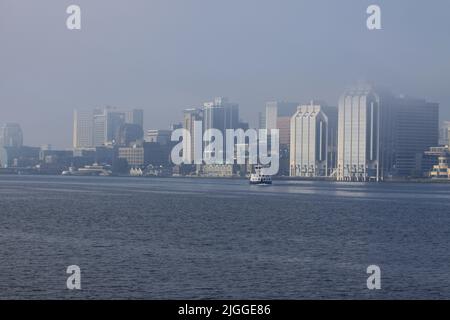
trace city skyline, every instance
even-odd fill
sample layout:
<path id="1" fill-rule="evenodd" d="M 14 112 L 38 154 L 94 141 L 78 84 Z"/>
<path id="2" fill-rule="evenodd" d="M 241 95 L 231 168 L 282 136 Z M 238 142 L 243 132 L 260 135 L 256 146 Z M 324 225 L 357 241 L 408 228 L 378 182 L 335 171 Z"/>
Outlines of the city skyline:
<path id="1" fill-rule="evenodd" d="M 99 116 L 104 116 L 103 113 L 107 114 L 109 109 L 111 113 L 123 113 L 124 118 L 121 123 L 136 123 L 133 119 L 133 113 L 140 112 L 137 122 L 141 125 L 144 133 L 150 130 L 169 130 L 172 126 L 183 123 L 186 119 L 183 119 L 183 114 L 190 110 L 194 111 L 213 106 L 214 102 L 207 101 L 195 104 L 190 107 L 184 108 L 168 122 L 167 126 L 160 125 L 153 128 L 145 123 L 145 109 L 137 108 L 125 108 L 114 106 L 106 105 L 102 107 L 96 107 L 90 108 L 86 107 L 73 109 L 71 112 L 70 140 L 67 145 L 62 145 L 54 144 L 49 141 L 41 141 L 37 143 L 28 143 L 25 136 L 27 131 L 19 121 L 0 121 L 0 126 L 11 125 L 19 125 L 24 137 L 22 143 L 32 146 L 38 146 L 49 145 L 61 149 L 86 148 L 103 145 L 103 142 L 108 143 L 115 138 L 103 139 L 101 143 L 96 143 L 95 123 L 92 123 L 86 134 L 91 136 L 90 138 L 82 137 L 85 141 L 80 142 L 76 136 L 77 117 L 80 117 L 85 122 L 92 118 L 94 119 Z M 329 103 L 323 99 L 311 99 L 300 102 L 289 102 L 283 99 L 266 101 L 255 116 L 250 119 L 238 116 L 241 112 L 240 103 L 237 103 L 238 113 L 237 123 L 241 124 L 250 124 L 249 128 L 261 128 L 261 120 L 267 125 L 269 130 L 281 125 L 280 130 L 280 142 L 281 144 L 284 136 L 285 144 L 290 144 L 290 138 L 291 130 L 289 129 L 291 118 L 295 113 L 299 107 L 316 103 L 323 106 L 338 106 L 343 93 L 341 94 L 335 103 Z M 443 126 L 450 121 L 442 116 L 442 107 L 439 102 L 430 100 L 423 98 L 425 100 L 439 105 L 439 140 Z M 273 106 L 280 105 L 284 113 L 278 116 L 270 114 Z M 406 96 L 402 94 L 397 94 L 398 97 L 408 99 L 412 101 L 419 98 L 416 96 Z M 366 82 L 359 82 L 356 86 L 373 86 Z M 218 96 L 213 99 L 223 99 L 228 104 L 228 97 Z M 375 86 L 394 94 L 390 90 L 382 86 Z M 347 91 L 353 89 L 355 85 L 348 87 Z M 262 114 L 264 114 L 264 118 L 260 119 Z M 271 116 L 276 118 L 270 120 Z M 102 130 L 101 135 L 105 135 Z"/>
<path id="2" fill-rule="evenodd" d="M 359 79 L 385 85 L 406 96 L 418 96 L 441 104 L 441 121 L 450 119 L 450 95 L 446 87 L 450 81 L 449 46 L 446 41 L 449 24 L 446 14 L 450 5 L 445 1 L 435 1 L 433 5 L 403 1 L 378 1 L 383 11 L 383 30 L 368 31 L 365 24 L 368 1 L 350 0 L 344 4 L 327 1 L 287 1 L 281 6 L 274 2 L 246 2 L 206 3 L 202 1 L 156 1 L 151 3 L 140 1 L 124 8 L 121 1 L 107 1 L 108 13 L 103 10 L 106 2 L 79 0 L 83 13 L 83 28 L 79 31 L 68 31 L 65 25 L 67 1 L 50 1 L 43 3 L 26 3 L 4 0 L 0 5 L 0 36 L 5 44 L 0 56 L 0 65 L 3 71 L 0 77 L 0 122 L 20 122 L 24 131 L 25 143 L 31 145 L 50 143 L 58 148 L 69 147 L 72 139 L 70 130 L 66 130 L 74 109 L 101 107 L 108 105 L 146 110 L 146 128 L 165 129 L 182 110 L 214 96 L 228 96 L 240 104 L 242 117 L 255 126 L 266 102 L 274 100 L 307 102 L 313 99 L 322 99 L 334 106 L 344 89 Z"/>

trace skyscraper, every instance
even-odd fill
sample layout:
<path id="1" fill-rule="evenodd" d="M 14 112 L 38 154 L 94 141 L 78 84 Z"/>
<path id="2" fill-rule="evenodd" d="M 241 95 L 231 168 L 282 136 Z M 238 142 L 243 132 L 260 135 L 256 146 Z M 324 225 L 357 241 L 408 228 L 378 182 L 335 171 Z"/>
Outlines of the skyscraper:
<path id="1" fill-rule="evenodd" d="M 222 134 L 224 139 L 224 147 L 226 144 L 226 129 L 235 129 L 239 128 L 239 105 L 234 103 L 230 103 L 227 98 L 218 97 L 212 102 L 204 103 L 203 110 L 203 119 L 204 133 L 209 129 L 215 129 L 219 130 Z M 216 156 L 225 159 L 225 150 L 221 150 L 221 154 L 216 155 L 210 154 L 212 156 Z M 207 141 L 211 141 L 211 137 L 205 137 Z M 208 144 L 207 142 L 205 148 Z"/>
<path id="2" fill-rule="evenodd" d="M 428 102 L 422 99 L 416 99 L 404 97 L 395 97 L 392 101 L 390 116 L 390 130 L 388 141 L 393 152 L 387 152 L 384 166 L 385 168 L 385 173 L 393 176 L 408 177 L 419 175 L 422 173 L 417 171 L 416 166 L 417 159 L 422 156 L 424 152 L 430 148 L 438 145 L 439 137 L 439 104 Z"/>
<path id="3" fill-rule="evenodd" d="M 324 106 L 311 102 L 310 105 L 299 106 L 296 113 L 292 116 L 290 125 L 291 131 L 290 140 L 291 138 L 290 153 L 290 175 L 308 177 L 329 176 L 334 168 L 335 164 L 337 140 L 337 108 Z"/>
<path id="4" fill-rule="evenodd" d="M 94 124 L 93 117 L 93 113 L 89 111 L 74 110 L 74 114 L 73 137 L 73 148 L 78 149 L 89 148 L 93 147 L 93 128 Z"/>
<path id="5" fill-rule="evenodd" d="M 196 126 L 195 123 L 197 121 L 201 121 L 203 114 L 201 109 L 195 108 L 192 108 L 184 110 L 183 124 L 183 128 L 190 133 L 190 139 L 183 135 L 183 158 L 185 164 L 192 164 L 195 159 L 195 136 L 199 135 L 201 138 L 203 134 L 203 130 L 202 126 Z"/>
<path id="6" fill-rule="evenodd" d="M 272 129 L 279 129 L 279 142 L 280 150 L 279 148 L 280 166 L 278 175 L 290 175 L 290 140 L 291 130 L 290 128 L 291 118 L 297 110 L 298 103 L 294 102 L 284 102 L 272 101 L 266 103 L 265 114 L 265 124 L 264 128 L 267 129 L 267 133 L 270 135 Z"/>
<path id="7" fill-rule="evenodd" d="M 126 111 L 125 114 L 125 121 L 126 123 L 139 125 L 143 130 L 144 128 L 144 111 L 141 109 L 132 109 L 134 110 Z"/>
<path id="8" fill-rule="evenodd" d="M 440 126 L 439 133 L 439 145 L 446 146 L 444 145 L 449 145 L 450 141 L 450 121 L 443 121 Z"/>
<path id="9" fill-rule="evenodd" d="M 279 129 L 280 142 L 280 146 L 289 146 L 290 142 L 290 126 L 291 118 L 297 110 L 299 103 L 293 102 L 284 102 L 272 101 L 266 103 L 265 118 L 265 127 L 268 131 L 269 135 L 271 129 Z"/>
<path id="10" fill-rule="evenodd" d="M 0 131 L 0 147 L 22 147 L 23 145 L 23 134 L 20 125 L 16 123 L 8 123 L 4 125 L 3 125 Z"/>
<path id="11" fill-rule="evenodd" d="M 105 117 L 105 144 L 114 143 L 121 126 L 126 123 L 126 116 L 125 112 L 120 111 L 115 108 L 108 107 L 104 109 Z"/>
<path id="12" fill-rule="evenodd" d="M 143 110 L 139 109 L 135 109 L 128 111 L 123 111 L 117 108 L 111 107 L 104 108 L 95 108 L 93 112 L 74 110 L 73 148 L 89 148 L 98 147 L 114 143 L 121 127 L 125 124 L 131 124 L 139 126 L 142 130 L 143 120 Z"/>
<path id="13" fill-rule="evenodd" d="M 93 121 L 93 146 L 95 147 L 99 147 L 104 145 L 106 141 L 105 129 L 106 127 L 106 118 L 105 111 L 102 109 L 98 108 L 94 110 Z"/>
<path id="14" fill-rule="evenodd" d="M 338 157 L 337 180 L 362 181 L 366 181 L 370 179 L 380 180 L 383 175 L 380 168 L 381 160 L 381 135 L 387 131 L 382 130 L 381 111 L 382 103 L 380 95 L 374 92 L 371 87 L 362 86 L 350 90 L 341 96 L 339 103 L 338 130 Z"/>
<path id="15" fill-rule="evenodd" d="M 234 129 L 238 128 L 239 124 L 239 108 L 238 104 L 230 103 L 227 98 L 218 97 L 212 102 L 208 102 L 204 103 L 203 110 L 203 120 L 204 130 L 213 129 L 218 129 L 224 134 L 226 129 Z"/>

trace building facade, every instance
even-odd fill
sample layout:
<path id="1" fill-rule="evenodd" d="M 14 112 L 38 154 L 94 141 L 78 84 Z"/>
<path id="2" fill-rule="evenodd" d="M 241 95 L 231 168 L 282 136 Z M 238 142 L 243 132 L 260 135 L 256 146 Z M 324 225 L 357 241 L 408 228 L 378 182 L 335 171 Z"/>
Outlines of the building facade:
<path id="1" fill-rule="evenodd" d="M 0 130 L 0 147 L 12 147 L 19 148 L 23 146 L 23 133 L 21 128 L 19 124 L 15 123 L 8 123 L 4 125 L 3 125 Z"/>
<path id="2" fill-rule="evenodd" d="M 290 139 L 291 131 L 290 127 L 291 119 L 297 109 L 298 103 L 294 102 L 287 102 L 271 101 L 266 103 L 265 112 L 263 118 L 265 121 L 263 128 L 267 130 L 269 136 L 272 129 L 279 129 L 279 143 L 280 151 L 279 149 L 280 165 L 278 175 L 290 175 Z"/>
<path id="3" fill-rule="evenodd" d="M 299 106 L 296 113 L 292 116 L 290 127 L 291 131 L 290 140 L 290 175 L 304 177 L 320 177 L 329 176 L 333 173 L 336 163 L 337 133 L 337 109 L 333 107 L 322 106 L 313 102 L 309 105 Z"/>
<path id="4" fill-rule="evenodd" d="M 439 145 L 445 146 L 450 144 L 450 121 L 443 121 L 440 126 L 439 131 Z"/>
<path id="5" fill-rule="evenodd" d="M 134 110 L 126 111 L 125 112 L 125 122 L 128 124 L 133 124 L 138 125 L 142 128 L 144 128 L 144 111 L 141 109 L 132 109 Z"/>
<path id="6" fill-rule="evenodd" d="M 171 138 L 172 130 L 171 130 L 170 130 L 148 129 L 147 132 L 145 139 L 146 142 L 152 142 L 159 143 L 162 145 L 166 145 L 171 143 Z"/>
<path id="7" fill-rule="evenodd" d="M 96 147 L 100 147 L 104 145 L 105 145 L 106 140 L 105 135 L 106 121 L 106 117 L 104 111 L 101 109 L 95 109 L 94 111 L 93 120 L 94 124 L 93 125 L 93 146 Z"/>
<path id="8" fill-rule="evenodd" d="M 134 146 L 132 147 L 119 147 L 118 150 L 118 158 L 127 160 L 128 166 L 133 167 L 140 167 L 144 166 L 145 162 L 144 161 L 144 148 L 141 146 Z"/>
<path id="9" fill-rule="evenodd" d="M 94 125 L 93 112 L 89 111 L 74 110 L 73 138 L 73 148 L 76 149 L 89 148 L 93 147 L 93 141 L 94 135 L 93 129 Z"/>
<path id="10" fill-rule="evenodd" d="M 417 158 L 430 148 L 439 145 L 439 105 L 436 103 L 431 103 L 421 99 L 415 99 L 404 97 L 395 97 L 391 102 L 388 123 L 389 127 L 385 130 L 389 132 L 387 140 L 387 148 L 391 149 L 385 152 L 384 167 L 384 174 L 395 177 L 413 177 L 422 175 L 421 171 L 416 170 L 416 166 Z"/>
<path id="11" fill-rule="evenodd" d="M 239 105 L 235 103 L 230 103 L 228 99 L 223 97 L 216 97 L 213 102 L 208 102 L 204 103 L 203 108 L 203 121 L 204 131 L 211 129 L 218 129 L 224 134 L 226 129 L 235 129 L 239 127 Z"/>
<path id="12" fill-rule="evenodd" d="M 203 136 L 203 127 L 196 125 L 196 122 L 202 121 L 203 117 L 203 113 L 201 109 L 195 108 L 185 109 L 183 116 L 183 127 L 185 130 L 185 132 L 189 132 L 189 136 L 183 136 L 183 159 L 184 163 L 188 165 L 194 163 L 195 155 L 195 136 Z"/>
<path id="13" fill-rule="evenodd" d="M 105 108 L 95 108 L 92 112 L 76 110 L 74 112 L 73 141 L 73 145 L 74 149 L 91 148 L 98 147 L 110 144 L 115 144 L 120 130 L 126 124 L 139 126 L 142 130 L 143 124 L 143 110 L 138 109 L 134 109 L 130 111 L 123 111 L 117 108 L 111 107 L 107 107 Z"/>
<path id="14" fill-rule="evenodd" d="M 230 103 L 228 99 L 223 97 L 216 97 L 213 102 L 203 103 L 203 132 L 207 134 L 209 129 L 217 129 L 222 133 L 224 140 L 224 145 L 226 145 L 226 135 L 225 133 L 227 129 L 237 129 L 240 127 L 239 114 L 239 105 L 235 103 Z M 214 152 L 209 153 L 205 151 L 205 157 L 217 157 L 220 159 L 225 159 L 226 155 L 226 150 L 219 150 L 219 154 L 214 154 Z M 212 138 L 211 136 L 205 136 L 204 148 L 206 149 Z"/>
<path id="15" fill-rule="evenodd" d="M 265 124 L 265 129 L 267 129 L 269 134 L 271 129 L 279 129 L 280 145 L 290 145 L 290 136 L 291 132 L 290 127 L 291 119 L 294 114 L 297 110 L 299 103 L 293 102 L 282 102 L 272 101 L 266 103 L 265 118 L 264 116 Z"/>
<path id="16" fill-rule="evenodd" d="M 338 148 L 337 179 L 340 181 L 363 181 L 374 180 L 379 181 L 382 177 L 381 166 L 381 132 L 382 134 L 381 121 L 381 97 L 369 87 L 361 87 L 350 90 L 340 97 L 338 113 Z"/>
<path id="17" fill-rule="evenodd" d="M 395 96 L 387 91 L 375 89 L 369 86 L 361 86 L 348 91 L 340 98 L 339 107 L 338 134 L 338 152 L 337 179 L 343 181 L 377 181 L 393 177 L 407 177 L 420 176 L 421 172 L 417 170 L 417 162 L 425 150 L 438 144 L 439 112 L 439 105 L 435 103 L 430 103 L 422 99 L 414 99 L 401 96 Z"/>

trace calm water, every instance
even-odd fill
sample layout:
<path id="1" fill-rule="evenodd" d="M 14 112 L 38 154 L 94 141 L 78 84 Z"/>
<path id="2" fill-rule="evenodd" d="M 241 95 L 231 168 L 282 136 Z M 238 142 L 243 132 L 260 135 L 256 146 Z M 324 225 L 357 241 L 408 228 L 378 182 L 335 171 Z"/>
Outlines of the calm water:
<path id="1" fill-rule="evenodd" d="M 450 184 L 340 184 L 325 182 L 277 182 L 272 186 L 249 186 L 246 181 L 226 180 L 164 179 L 16 176 L 0 176 L 0 298 L 147 298 L 151 299 L 230 298 L 236 299 L 253 298 L 450 298 Z M 373 263 L 382 268 L 382 290 L 374 292 L 366 289 L 366 268 Z M 66 267 L 73 264 L 80 265 L 82 274 L 82 291 L 66 290 Z"/>

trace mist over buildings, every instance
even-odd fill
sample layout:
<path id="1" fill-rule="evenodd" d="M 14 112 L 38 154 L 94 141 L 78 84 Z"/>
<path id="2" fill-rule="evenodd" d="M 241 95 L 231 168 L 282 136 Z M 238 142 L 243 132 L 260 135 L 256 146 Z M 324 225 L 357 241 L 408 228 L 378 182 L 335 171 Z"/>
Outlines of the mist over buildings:
<path id="1" fill-rule="evenodd" d="M 368 81 L 388 88 L 396 93 L 440 103 L 441 120 L 450 119 L 450 44 L 448 40 L 450 2 L 443 0 L 427 1 L 375 1 L 382 9 L 383 30 L 369 31 L 366 27 L 366 7 L 374 1 L 350 0 L 345 1 L 253 0 L 239 1 L 175 0 L 137 1 L 44 1 L 2 0 L 0 7 L 0 123 L 20 123 L 26 145 L 50 144 L 66 149 L 72 145 L 73 110 L 101 108 L 109 105 L 125 109 L 144 109 L 144 129 L 166 129 L 170 124 L 182 121 L 184 109 L 198 106 L 216 96 L 226 96 L 239 104 L 241 117 L 252 126 L 258 126 L 258 113 L 264 110 L 266 102 L 271 100 L 307 102 L 314 98 L 337 106 L 339 97 L 348 86 L 360 81 Z M 66 27 L 66 7 L 74 3 L 82 8 L 82 31 L 69 31 Z"/>

